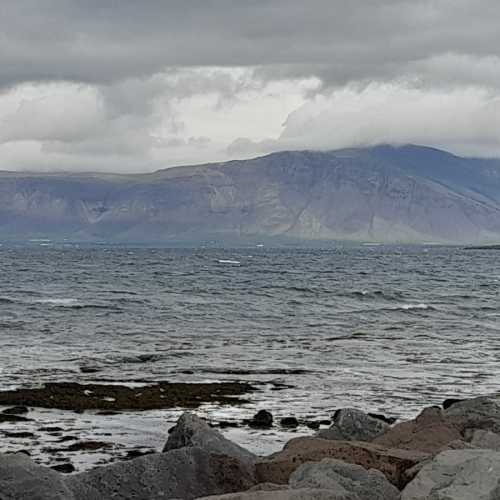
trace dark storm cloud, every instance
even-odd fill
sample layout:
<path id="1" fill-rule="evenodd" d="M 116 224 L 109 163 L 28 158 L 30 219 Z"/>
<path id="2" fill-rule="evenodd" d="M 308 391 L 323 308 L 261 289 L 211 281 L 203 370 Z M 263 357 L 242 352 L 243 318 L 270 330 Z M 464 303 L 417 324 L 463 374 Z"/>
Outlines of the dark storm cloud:
<path id="1" fill-rule="evenodd" d="M 500 8 L 497 0 L 336 0 L 295 1 L 291 0 L 180 0 L 176 1 L 138 0 L 17 0 L 1 2 L 0 10 L 0 86 L 12 85 L 25 81 L 68 80 L 103 84 L 131 77 L 148 76 L 173 66 L 263 66 L 262 74 L 269 77 L 313 74 L 321 76 L 327 83 L 344 83 L 348 81 L 390 77 L 420 71 L 432 78 L 433 72 L 441 70 L 425 63 L 450 54 L 462 54 L 476 59 L 500 55 L 498 19 Z"/>

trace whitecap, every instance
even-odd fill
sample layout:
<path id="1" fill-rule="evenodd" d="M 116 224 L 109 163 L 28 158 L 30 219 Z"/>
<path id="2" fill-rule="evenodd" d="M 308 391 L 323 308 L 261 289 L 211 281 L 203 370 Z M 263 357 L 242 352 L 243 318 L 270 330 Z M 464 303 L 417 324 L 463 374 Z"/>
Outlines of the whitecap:
<path id="1" fill-rule="evenodd" d="M 419 309 L 425 310 L 427 309 L 431 309 L 432 307 L 424 303 L 417 303 L 415 304 L 402 304 L 396 307 L 398 309 L 408 310 Z"/>
<path id="2" fill-rule="evenodd" d="M 236 260 L 224 259 L 220 259 L 219 258 L 218 263 L 222 264 L 226 264 L 239 265 L 240 263 L 240 262 Z"/>
<path id="3" fill-rule="evenodd" d="M 46 304 L 58 306 L 71 306 L 77 303 L 78 301 L 77 299 L 71 298 L 46 298 L 42 299 L 38 299 L 33 302 L 41 304 Z"/>

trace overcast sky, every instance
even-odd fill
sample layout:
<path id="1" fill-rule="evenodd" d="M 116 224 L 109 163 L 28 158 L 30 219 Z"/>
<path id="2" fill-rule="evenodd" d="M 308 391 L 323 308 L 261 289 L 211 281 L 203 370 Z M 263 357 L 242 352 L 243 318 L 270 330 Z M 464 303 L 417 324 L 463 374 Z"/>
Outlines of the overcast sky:
<path id="1" fill-rule="evenodd" d="M 174 165 L 243 158 L 283 149 L 326 149 L 382 143 L 417 143 L 440 147 L 459 154 L 500 157 L 500 1 L 494 0 L 5 0 L 0 0 L 0 169 L 149 171 Z"/>

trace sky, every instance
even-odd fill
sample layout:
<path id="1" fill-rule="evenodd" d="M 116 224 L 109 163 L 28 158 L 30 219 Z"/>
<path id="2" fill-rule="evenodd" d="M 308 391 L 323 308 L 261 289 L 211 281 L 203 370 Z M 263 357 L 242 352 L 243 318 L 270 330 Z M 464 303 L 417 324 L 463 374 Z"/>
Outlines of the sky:
<path id="1" fill-rule="evenodd" d="M 40 170 L 146 172 L 171 166 L 252 157 L 280 150 L 314 149 L 325 150 L 384 143 L 429 145 L 467 156 L 500 157 L 500 1 L 494 0 L 198 0 L 5 0 L 0 2 L 0 170 Z"/>

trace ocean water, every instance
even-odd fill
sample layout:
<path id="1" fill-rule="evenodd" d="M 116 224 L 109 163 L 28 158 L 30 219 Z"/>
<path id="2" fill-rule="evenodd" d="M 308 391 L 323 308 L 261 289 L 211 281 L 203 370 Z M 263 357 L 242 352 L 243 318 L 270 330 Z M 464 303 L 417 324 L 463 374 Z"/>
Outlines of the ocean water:
<path id="1" fill-rule="evenodd" d="M 45 381 L 162 380 L 193 382 L 227 380 L 275 381 L 290 386 L 277 392 L 270 383 L 250 397 L 252 403 L 239 408 L 203 407 L 200 411 L 211 418 L 237 419 L 250 416 L 260 408 L 270 409 L 276 416 L 329 417 L 336 408 L 349 406 L 402 418 L 413 416 L 422 406 L 439 403 L 446 397 L 466 397 L 500 390 L 500 252 L 450 247 L 338 246 L 327 249 L 277 249 L 257 247 L 234 249 L 180 249 L 136 247 L 35 244 L 27 245 L 4 245 L 0 247 L 0 389 L 39 384 Z M 137 435 L 148 433 L 147 415 L 141 414 L 115 425 L 133 428 Z M 259 438 L 245 436 L 243 431 L 230 431 L 242 442 L 251 441 L 257 450 Z M 109 424 L 93 417 L 87 429 L 98 429 Z M 279 445 L 288 435 L 275 430 L 272 434 Z M 151 418 L 160 421 L 167 413 L 151 412 Z M 81 368 L 95 368 L 97 373 L 82 373 Z M 57 414 L 46 412 L 56 422 Z"/>

